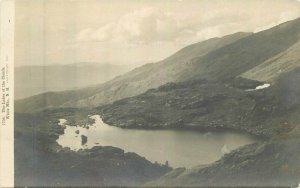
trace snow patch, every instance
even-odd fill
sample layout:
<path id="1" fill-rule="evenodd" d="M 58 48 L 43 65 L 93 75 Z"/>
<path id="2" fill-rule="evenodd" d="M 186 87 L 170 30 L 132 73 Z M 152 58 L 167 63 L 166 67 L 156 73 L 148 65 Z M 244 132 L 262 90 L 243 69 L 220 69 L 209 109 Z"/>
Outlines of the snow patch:
<path id="1" fill-rule="evenodd" d="M 256 87 L 255 90 L 258 90 L 267 88 L 271 85 L 267 83 Z"/>
<path id="2" fill-rule="evenodd" d="M 270 87 L 270 84 L 269 83 L 265 83 L 265 84 L 257 86 L 255 89 L 248 89 L 245 91 L 252 91 L 264 89 Z"/>

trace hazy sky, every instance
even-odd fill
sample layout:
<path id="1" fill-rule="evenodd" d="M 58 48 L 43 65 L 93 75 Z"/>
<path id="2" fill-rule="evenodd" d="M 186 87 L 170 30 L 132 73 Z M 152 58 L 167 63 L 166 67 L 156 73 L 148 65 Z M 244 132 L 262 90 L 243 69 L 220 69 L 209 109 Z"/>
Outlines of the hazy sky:
<path id="1" fill-rule="evenodd" d="M 79 0 L 16 0 L 16 39 L 15 50 L 16 66 L 25 65 L 66 64 L 74 62 L 91 62 L 125 64 L 152 62 L 163 59 L 186 45 L 214 37 L 221 36 L 239 31 L 256 32 L 269 28 L 283 22 L 300 17 L 300 1 L 295 0 L 196 0 Z"/>

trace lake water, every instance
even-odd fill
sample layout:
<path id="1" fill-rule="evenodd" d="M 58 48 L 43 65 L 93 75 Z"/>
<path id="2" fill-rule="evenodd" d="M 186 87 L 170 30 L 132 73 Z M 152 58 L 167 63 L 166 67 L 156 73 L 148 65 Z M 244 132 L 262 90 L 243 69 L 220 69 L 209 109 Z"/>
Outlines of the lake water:
<path id="1" fill-rule="evenodd" d="M 213 162 L 221 158 L 226 153 L 241 146 L 252 143 L 256 141 L 253 137 L 243 134 L 224 132 L 210 132 L 202 133 L 197 131 L 185 130 L 147 130 L 125 129 L 107 125 L 102 120 L 99 115 L 90 116 L 90 118 L 96 119 L 94 125 L 89 125 L 89 129 L 87 129 L 82 126 L 69 126 L 65 124 L 66 120 L 60 119 L 60 125 L 65 127 L 64 134 L 59 136 L 57 143 L 64 147 L 68 147 L 73 150 L 77 150 L 87 148 L 91 148 L 98 145 L 101 146 L 112 146 L 120 148 L 128 152 L 134 152 L 144 157 L 153 162 L 156 161 L 163 164 L 167 161 L 171 167 L 190 167 Z M 87 142 L 82 146 L 81 135 L 87 136 Z"/>

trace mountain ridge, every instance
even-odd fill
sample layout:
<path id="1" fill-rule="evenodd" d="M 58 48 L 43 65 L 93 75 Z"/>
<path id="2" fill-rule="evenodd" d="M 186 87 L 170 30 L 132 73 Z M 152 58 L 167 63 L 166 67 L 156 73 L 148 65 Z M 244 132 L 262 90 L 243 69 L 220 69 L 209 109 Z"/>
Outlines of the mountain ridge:
<path id="1" fill-rule="evenodd" d="M 173 79 L 170 75 L 176 76 L 179 69 L 173 68 L 171 63 L 173 63 L 174 55 L 156 63 L 150 63 L 137 68 L 122 76 L 118 76 L 114 79 L 102 84 L 87 88 L 76 90 L 64 91 L 57 93 L 47 93 L 30 97 L 26 99 L 16 101 L 16 111 L 23 112 L 27 112 L 39 110 L 49 107 L 57 107 L 59 99 L 53 102 L 55 105 L 51 104 L 54 99 L 52 99 L 53 95 L 59 95 L 65 99 L 59 106 L 64 107 L 76 106 L 78 107 L 89 106 L 96 106 L 100 104 L 114 101 L 125 97 L 129 97 L 144 92 L 149 89 L 156 87 L 173 80 Z M 215 46 L 219 47 L 252 34 L 248 33 L 242 33 L 240 32 L 235 34 L 229 35 L 222 38 L 215 38 L 192 45 L 194 48 L 200 46 L 200 50 L 195 49 L 196 52 L 193 57 L 199 55 L 199 51 L 203 54 L 208 53 Z M 165 68 L 166 70 L 165 64 L 168 64 L 170 74 L 166 74 Z M 140 80 L 147 74 L 150 79 L 142 81 Z M 180 55 L 187 47 L 178 51 Z M 176 65 L 180 64 L 183 60 L 178 60 Z M 210 46 L 210 48 L 206 48 L 202 46 L 203 42 L 205 46 Z M 104 91 L 109 89 L 111 90 L 108 94 Z M 158 83 L 153 83 L 152 77 Z M 153 75 L 154 70 L 159 72 Z M 118 96 L 119 93 L 123 93 L 122 96 Z M 93 101 L 97 101 L 97 104 L 95 105 Z M 175 70 L 175 74 L 171 72 Z M 142 85 L 144 88 L 138 87 Z M 110 96 L 114 96 L 113 100 Z M 29 104 L 34 103 L 38 105 Z"/>
<path id="2" fill-rule="evenodd" d="M 134 96 L 145 92 L 149 89 L 158 87 L 169 82 L 177 82 L 195 79 L 205 79 L 225 82 L 239 76 L 258 65 L 286 50 L 300 40 L 300 18 L 295 20 L 284 23 L 267 30 L 253 34 L 245 33 L 239 33 L 198 43 L 182 49 L 170 57 L 157 63 L 146 64 L 112 80 L 98 86 L 75 91 L 71 91 L 52 94 L 47 93 L 23 100 L 16 101 L 16 111 L 23 112 L 28 112 L 41 110 L 50 107 L 76 107 L 97 106 L 111 103 L 124 98 Z M 198 46 L 193 54 L 185 57 L 187 49 L 195 47 Z M 65 99 L 60 103 L 56 102 L 55 96 L 60 96 Z M 208 48 L 204 47 L 211 46 Z"/>

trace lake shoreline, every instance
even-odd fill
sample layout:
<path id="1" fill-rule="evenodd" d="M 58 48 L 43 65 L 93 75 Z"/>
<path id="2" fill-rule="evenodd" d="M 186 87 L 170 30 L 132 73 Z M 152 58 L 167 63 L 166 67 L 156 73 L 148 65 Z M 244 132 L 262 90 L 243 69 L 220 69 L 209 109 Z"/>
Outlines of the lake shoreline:
<path id="1" fill-rule="evenodd" d="M 128 152 L 134 152 L 141 156 L 143 156 L 153 163 L 157 162 L 161 164 L 168 162 L 174 167 L 184 167 L 189 168 L 198 165 L 205 164 L 209 164 L 218 160 L 225 154 L 246 145 L 256 143 L 262 141 L 262 140 L 245 133 L 234 132 L 229 130 L 220 130 L 214 131 L 210 130 L 204 131 L 179 128 L 175 129 L 170 128 L 158 129 L 138 129 L 130 128 L 128 129 L 120 127 L 112 126 L 104 122 L 99 115 L 89 115 L 89 118 L 94 119 L 96 123 L 74 126 L 69 126 L 66 119 L 61 119 L 60 122 L 63 120 L 65 129 L 64 130 L 64 134 L 60 135 L 56 142 L 63 147 L 69 147 L 72 151 L 77 151 L 81 149 L 90 149 L 98 145 L 103 146 L 111 146 L 123 149 Z M 87 138 L 83 145 L 82 137 L 86 137 Z"/>
<path id="2" fill-rule="evenodd" d="M 256 134 L 252 131 L 251 131 L 243 129 L 240 129 L 239 125 L 237 128 L 219 127 L 201 126 L 190 126 L 186 125 L 180 126 L 176 126 L 172 125 L 168 126 L 159 126 L 161 125 L 153 126 L 148 126 L 144 125 L 136 126 L 134 125 L 122 126 L 118 124 L 111 122 L 109 122 L 102 118 L 103 122 L 109 125 L 110 126 L 116 127 L 124 129 L 128 129 L 145 130 L 175 130 L 192 131 L 196 131 L 201 133 L 212 132 L 222 133 L 227 132 L 242 134 L 249 135 L 254 137 L 260 140 L 266 141 L 272 138 L 272 136 L 268 136 L 263 133 L 260 133 Z"/>

